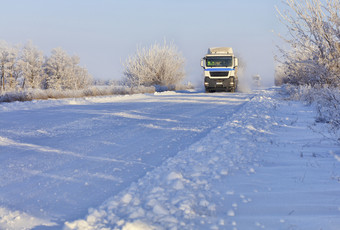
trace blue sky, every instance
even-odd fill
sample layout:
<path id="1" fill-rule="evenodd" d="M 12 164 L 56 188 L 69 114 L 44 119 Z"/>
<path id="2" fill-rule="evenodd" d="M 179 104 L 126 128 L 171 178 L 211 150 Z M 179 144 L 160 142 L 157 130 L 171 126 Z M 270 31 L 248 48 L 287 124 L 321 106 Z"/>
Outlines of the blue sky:
<path id="1" fill-rule="evenodd" d="M 273 82 L 274 68 L 273 56 L 278 39 L 274 31 L 278 32 L 283 29 L 276 17 L 275 6 L 283 5 L 280 0 L 207 0 L 203 1 L 199 0 L 95 0 L 0 0 L 2 8 L 0 16 L 1 39 L 13 44 L 24 44 L 30 40 L 48 56 L 53 48 L 60 47 L 64 49 L 71 55 L 75 54 L 80 57 L 82 65 L 87 67 L 95 79 L 121 79 L 123 70 L 122 63 L 136 51 L 137 46 L 148 46 L 156 42 L 162 43 L 164 39 L 173 42 L 182 53 L 186 61 L 187 79 L 193 82 L 200 82 L 202 78 L 202 70 L 200 66 L 200 60 L 204 55 L 209 47 L 220 46 L 231 46 L 241 58 L 246 68 L 246 76 L 259 73 L 269 84 Z"/>

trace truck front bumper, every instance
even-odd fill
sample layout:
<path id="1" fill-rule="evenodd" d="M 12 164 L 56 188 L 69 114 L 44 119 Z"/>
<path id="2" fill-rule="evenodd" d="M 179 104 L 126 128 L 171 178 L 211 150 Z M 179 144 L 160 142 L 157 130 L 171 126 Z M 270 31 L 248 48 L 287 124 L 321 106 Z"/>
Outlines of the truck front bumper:
<path id="1" fill-rule="evenodd" d="M 205 84 L 205 89 L 208 91 L 219 90 L 223 90 L 232 91 L 236 89 L 236 86 L 234 77 L 224 78 L 213 78 L 205 77 L 204 86 Z"/>

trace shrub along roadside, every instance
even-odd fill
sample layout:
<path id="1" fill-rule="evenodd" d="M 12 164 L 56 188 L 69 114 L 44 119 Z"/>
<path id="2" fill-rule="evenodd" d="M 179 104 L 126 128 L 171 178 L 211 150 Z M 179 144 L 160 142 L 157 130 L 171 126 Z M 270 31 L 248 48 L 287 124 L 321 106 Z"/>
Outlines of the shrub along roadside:
<path id="1" fill-rule="evenodd" d="M 121 95 L 127 95 L 147 93 L 152 93 L 165 91 L 172 90 L 184 90 L 193 89 L 193 87 L 190 83 L 186 85 L 181 84 L 179 85 L 175 85 L 170 88 L 163 86 L 142 86 L 136 87 L 118 86 L 120 85 L 112 86 L 92 86 L 85 89 L 77 90 L 57 90 L 49 89 L 45 90 L 39 89 L 33 89 L 22 91 L 15 91 L 0 93 L 0 103 L 5 102 L 23 101 L 40 100 L 55 99 L 70 98 L 93 97 L 98 96 Z"/>
<path id="2" fill-rule="evenodd" d="M 185 61 L 182 55 L 178 50 L 176 46 L 173 43 L 167 44 L 165 40 L 163 45 L 156 43 L 149 47 L 138 48 L 135 55 L 129 57 L 126 61 L 124 65 L 125 68 L 124 73 L 125 78 L 124 79 L 125 83 L 130 86 L 152 86 L 171 87 L 178 84 L 182 81 L 185 76 L 184 65 Z"/>
<path id="3" fill-rule="evenodd" d="M 86 89 L 78 90 L 37 90 L 39 89 L 32 90 L 13 92 L 7 92 L 0 95 L 0 103 L 3 102 L 25 101 L 38 100 L 54 99 L 71 98 L 77 98 L 95 96 L 122 95 L 143 93 L 155 93 L 155 87 L 146 87 L 142 86 L 140 87 L 130 88 L 122 86 L 105 86 L 101 87 L 93 86 Z"/>
<path id="4" fill-rule="evenodd" d="M 323 86 L 313 86 L 307 85 L 295 86 L 287 84 L 284 88 L 286 92 L 290 95 L 290 99 L 295 100 L 301 100 L 306 102 L 311 105 L 315 106 L 317 113 L 316 122 L 328 124 L 329 130 L 330 132 L 337 140 L 340 144 L 340 89 L 335 88 L 331 88 Z"/>

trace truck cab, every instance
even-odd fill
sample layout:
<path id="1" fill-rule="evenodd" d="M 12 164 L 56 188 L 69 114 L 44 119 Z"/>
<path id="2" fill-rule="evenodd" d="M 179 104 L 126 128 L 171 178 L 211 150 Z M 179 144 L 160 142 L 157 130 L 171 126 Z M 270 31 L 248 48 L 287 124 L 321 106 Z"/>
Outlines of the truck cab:
<path id="1" fill-rule="evenodd" d="M 234 56 L 232 48 L 228 47 L 215 47 L 213 48 L 209 48 L 207 53 L 205 57 L 201 61 L 201 65 L 204 70 L 204 84 L 206 92 L 222 91 L 235 92 L 237 88 L 238 79 L 236 74 L 238 65 L 238 59 Z"/>

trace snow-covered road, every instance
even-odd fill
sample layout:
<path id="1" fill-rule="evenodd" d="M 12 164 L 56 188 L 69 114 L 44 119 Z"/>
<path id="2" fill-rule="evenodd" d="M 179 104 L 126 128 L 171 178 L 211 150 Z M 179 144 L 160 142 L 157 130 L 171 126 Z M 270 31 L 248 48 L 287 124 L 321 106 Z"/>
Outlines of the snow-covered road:
<path id="1" fill-rule="evenodd" d="M 6 104 L 0 104 L 0 217 L 5 216 L 0 223 L 9 227 L 22 226 L 19 221 L 12 220 L 18 215 L 35 217 L 30 226 L 46 224 L 62 226 L 64 222 L 85 216 L 89 207 L 97 207 L 110 197 L 117 194 L 141 178 L 148 172 L 159 166 L 166 160 L 206 136 L 212 129 L 224 123 L 225 119 L 241 108 L 254 95 L 248 94 L 207 94 L 190 92 L 174 93 L 169 93 L 77 99 L 53 100 Z M 37 224 L 38 219 L 43 222 Z"/>
<path id="2" fill-rule="evenodd" d="M 57 100 L 4 104 L 0 104 L 0 229 L 119 229 L 126 230 L 191 229 L 195 230 L 218 229 L 239 230 L 258 229 L 281 230 L 340 230 L 340 147 L 328 136 L 326 125 L 315 123 L 315 112 L 313 108 L 294 101 L 285 100 L 279 89 L 274 88 L 249 94 L 239 93 L 226 93 L 206 94 L 195 92 L 171 92 L 142 95 Z"/>

